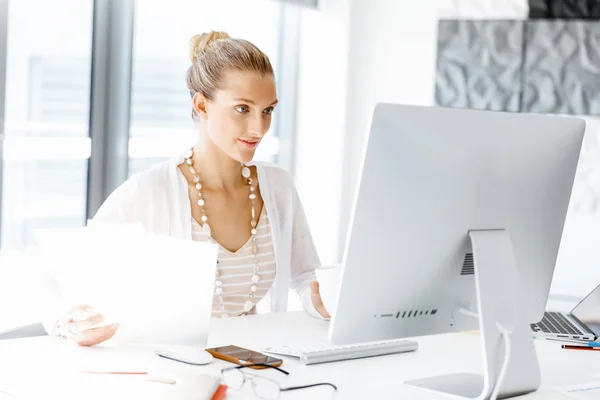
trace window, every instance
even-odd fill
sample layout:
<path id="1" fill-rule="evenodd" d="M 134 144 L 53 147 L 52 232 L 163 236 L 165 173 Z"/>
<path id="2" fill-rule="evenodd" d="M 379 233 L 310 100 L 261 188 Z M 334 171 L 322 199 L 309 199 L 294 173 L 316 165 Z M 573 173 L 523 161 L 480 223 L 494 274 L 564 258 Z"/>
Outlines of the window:
<path id="1" fill-rule="evenodd" d="M 38 0 L 9 1 L 7 52 L 5 135 L 3 154 L 1 241 L 1 248 L 25 250 L 35 244 L 34 229 L 49 227 L 70 227 L 83 225 L 85 221 L 87 177 L 87 159 L 89 155 L 88 127 L 92 20 L 92 0 L 73 2 L 69 0 L 48 1 Z"/>
<path id="2" fill-rule="evenodd" d="M 0 227 L 0 305 L 0 329 L 34 321 L 39 311 L 36 281 L 36 266 L 26 253 L 36 246 L 35 231 L 41 228 L 60 228 L 84 226 L 86 215 L 87 170 L 90 147 L 88 128 L 90 88 L 93 0 L 10 0 L 8 4 L 7 51 L 6 68 L 5 114 L 3 147 L 0 161 L 2 165 L 0 187 L 2 197 Z M 1 13 L 6 13 L 5 2 L 0 8 Z"/>
<path id="3" fill-rule="evenodd" d="M 159 0 L 145 0 L 136 2 L 132 83 L 131 120 L 129 157 L 129 175 L 139 172 L 156 163 L 178 154 L 196 141 L 196 134 L 191 118 L 191 101 L 185 79 L 190 63 L 188 56 L 188 42 L 193 35 L 214 30 L 224 31 L 235 37 L 247 39 L 255 44 L 268 55 L 277 74 L 280 11 L 281 5 L 276 2 L 267 0 L 244 1 L 240 0 L 202 1 L 176 0 L 166 2 Z M 278 150 L 276 126 L 272 126 L 271 130 L 257 151 L 256 159 L 272 161 Z"/>

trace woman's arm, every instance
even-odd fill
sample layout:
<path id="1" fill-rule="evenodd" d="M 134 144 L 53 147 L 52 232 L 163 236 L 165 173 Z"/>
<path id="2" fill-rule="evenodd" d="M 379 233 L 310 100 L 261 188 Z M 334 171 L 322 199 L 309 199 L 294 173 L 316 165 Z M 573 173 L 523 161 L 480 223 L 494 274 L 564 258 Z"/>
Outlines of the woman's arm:
<path id="1" fill-rule="evenodd" d="M 291 255 L 291 282 L 290 287 L 297 293 L 301 300 L 304 309 L 312 315 L 322 319 L 328 319 L 329 315 L 322 302 L 316 280 L 315 268 L 321 264 L 319 258 L 298 193 L 292 182 L 293 208 L 292 244 Z"/>

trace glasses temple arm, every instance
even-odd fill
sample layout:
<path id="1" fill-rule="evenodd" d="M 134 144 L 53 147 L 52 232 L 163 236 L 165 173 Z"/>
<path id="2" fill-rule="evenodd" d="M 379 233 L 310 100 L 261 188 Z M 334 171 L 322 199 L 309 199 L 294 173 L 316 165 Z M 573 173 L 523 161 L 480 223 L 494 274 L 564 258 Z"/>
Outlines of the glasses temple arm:
<path id="1" fill-rule="evenodd" d="M 287 388 L 281 388 L 281 391 L 289 391 L 302 389 L 315 387 L 320 386 L 330 386 L 335 390 L 337 391 L 337 387 L 334 385 L 330 383 L 315 383 L 317 384 L 312 384 L 300 386 L 296 386 Z"/>

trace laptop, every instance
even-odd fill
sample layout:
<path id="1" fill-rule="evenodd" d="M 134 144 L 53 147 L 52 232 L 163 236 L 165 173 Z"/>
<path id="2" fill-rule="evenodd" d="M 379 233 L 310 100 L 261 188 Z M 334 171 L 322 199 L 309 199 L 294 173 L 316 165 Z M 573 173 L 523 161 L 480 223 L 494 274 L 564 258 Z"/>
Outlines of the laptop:
<path id="1" fill-rule="evenodd" d="M 600 337 L 600 284 L 580 302 L 577 306 L 572 309 L 570 313 L 554 312 L 545 312 L 542 321 L 530 325 L 536 337 L 562 339 L 585 340 L 593 341 Z"/>

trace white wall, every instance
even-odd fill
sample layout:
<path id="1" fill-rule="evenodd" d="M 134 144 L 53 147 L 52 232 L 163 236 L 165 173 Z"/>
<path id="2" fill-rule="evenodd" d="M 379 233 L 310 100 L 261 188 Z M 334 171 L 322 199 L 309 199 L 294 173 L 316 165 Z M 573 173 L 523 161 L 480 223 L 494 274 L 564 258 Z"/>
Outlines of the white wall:
<path id="1" fill-rule="evenodd" d="M 405 1 L 391 0 L 366 1 L 354 0 L 351 15 L 350 49 L 349 58 L 347 115 L 345 129 L 347 139 L 345 144 L 343 194 L 346 200 L 354 197 L 357 185 L 359 163 L 364 151 L 366 136 L 370 127 L 372 110 L 377 102 L 390 102 L 423 105 L 432 105 L 434 101 L 434 89 L 438 9 L 436 0 Z M 345 243 L 351 209 L 351 201 L 344 201 L 341 206 L 340 243 Z"/>
<path id="2" fill-rule="evenodd" d="M 551 294 L 557 297 L 580 298 L 588 293 L 600 283 L 600 209 L 600 147 L 600 119 L 596 118 L 585 117 L 586 123 L 586 131 L 572 193 L 571 200 L 564 228 L 551 290 Z"/>
<path id="3" fill-rule="evenodd" d="M 370 123 L 371 114 L 376 101 L 385 101 L 427 105 L 433 104 L 438 9 L 436 0 L 422 0 L 418 2 L 395 0 L 321 0 L 321 10 L 304 10 L 302 18 L 299 112 L 296 151 L 296 181 L 323 264 L 340 263 L 350 210 L 350 200 L 355 193 L 359 162 Z"/>
<path id="4" fill-rule="evenodd" d="M 300 44 L 299 89 L 295 169 L 296 184 L 323 264 L 327 265 L 339 262 L 338 257 L 339 207 L 342 194 L 342 179 L 343 145 L 346 138 L 343 127 L 345 127 L 347 90 L 347 56 L 349 44 L 348 25 L 351 0 L 330 0 L 323 2 L 324 6 L 319 10 L 303 10 L 302 15 Z"/>

